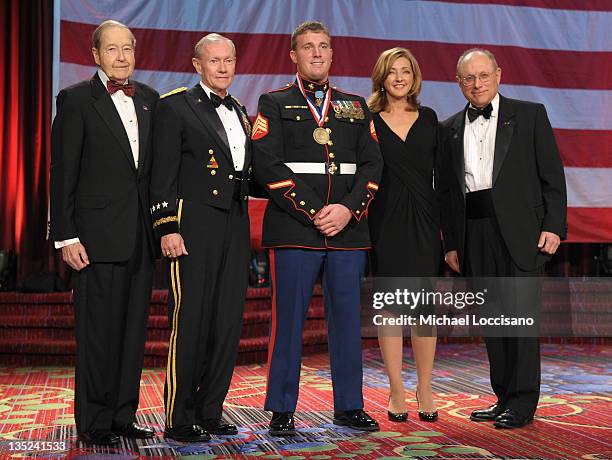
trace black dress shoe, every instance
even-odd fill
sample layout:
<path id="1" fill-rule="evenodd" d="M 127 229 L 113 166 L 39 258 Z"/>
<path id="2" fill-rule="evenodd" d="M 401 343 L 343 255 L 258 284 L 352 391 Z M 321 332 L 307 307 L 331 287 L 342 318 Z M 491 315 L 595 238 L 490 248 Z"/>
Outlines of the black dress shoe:
<path id="1" fill-rule="evenodd" d="M 471 413 L 470 419 L 473 421 L 494 421 L 503 411 L 504 413 L 505 408 L 498 404 L 493 405 L 488 407 L 488 408 L 476 410 Z"/>
<path id="2" fill-rule="evenodd" d="M 533 421 L 533 416 L 528 417 L 520 414 L 512 409 L 507 409 L 499 415 L 495 420 L 494 425 L 497 428 L 519 428 L 525 426 Z"/>
<path id="3" fill-rule="evenodd" d="M 232 424 L 226 423 L 223 419 L 219 418 L 220 419 L 209 419 L 203 420 L 200 424 L 204 430 L 211 434 L 220 435 L 234 435 L 238 434 L 238 430 L 236 426 Z"/>
<path id="4" fill-rule="evenodd" d="M 348 426 L 356 430 L 369 431 L 379 431 L 379 424 L 362 409 L 356 409 L 358 410 L 353 410 L 341 412 L 335 412 L 333 422 L 334 424 L 342 426 Z"/>
<path id="5" fill-rule="evenodd" d="M 272 418 L 269 425 L 269 433 L 274 436 L 291 436 L 296 434 L 294 422 L 293 412 L 273 412 Z"/>
<path id="6" fill-rule="evenodd" d="M 113 427 L 113 431 L 116 435 L 134 439 L 146 439 L 155 437 L 155 432 L 152 428 L 137 424 L 136 422 L 133 422 L 120 426 Z"/>
<path id="7" fill-rule="evenodd" d="M 210 440 L 210 436 L 200 425 L 184 425 L 172 428 L 166 428 L 164 432 L 164 437 L 181 442 L 205 442 Z"/>
<path id="8" fill-rule="evenodd" d="M 100 429 L 98 430 L 93 430 L 79 434 L 78 439 L 86 444 L 95 445 L 102 445 L 106 446 L 120 444 L 120 438 L 114 433 L 110 430 L 106 429 Z"/>

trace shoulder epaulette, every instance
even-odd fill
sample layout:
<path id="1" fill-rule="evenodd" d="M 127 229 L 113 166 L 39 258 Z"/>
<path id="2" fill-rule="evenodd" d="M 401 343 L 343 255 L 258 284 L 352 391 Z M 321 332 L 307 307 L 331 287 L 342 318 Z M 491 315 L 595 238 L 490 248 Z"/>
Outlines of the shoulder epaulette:
<path id="1" fill-rule="evenodd" d="M 186 87 L 181 87 L 177 88 L 160 96 L 160 99 L 166 98 L 166 97 L 181 93 L 186 91 L 189 89 Z"/>
<path id="2" fill-rule="evenodd" d="M 280 88 L 274 89 L 268 92 L 270 92 L 270 93 L 282 91 L 289 89 L 293 86 L 293 83 L 287 83 L 286 85 Z"/>

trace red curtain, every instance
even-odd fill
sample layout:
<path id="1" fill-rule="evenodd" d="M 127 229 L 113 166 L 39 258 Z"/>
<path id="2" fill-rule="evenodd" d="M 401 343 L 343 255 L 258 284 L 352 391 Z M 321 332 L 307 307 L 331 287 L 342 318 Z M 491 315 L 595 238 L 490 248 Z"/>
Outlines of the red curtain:
<path id="1" fill-rule="evenodd" d="M 0 2 L 0 32 L 2 39 L 0 46 L 0 125 L 1 129 L 0 140 L 0 249 L 13 249 L 18 255 L 18 276 L 50 269 L 53 264 L 52 253 L 46 240 L 46 232 L 52 89 L 53 2 L 49 0 L 9 0 Z"/>

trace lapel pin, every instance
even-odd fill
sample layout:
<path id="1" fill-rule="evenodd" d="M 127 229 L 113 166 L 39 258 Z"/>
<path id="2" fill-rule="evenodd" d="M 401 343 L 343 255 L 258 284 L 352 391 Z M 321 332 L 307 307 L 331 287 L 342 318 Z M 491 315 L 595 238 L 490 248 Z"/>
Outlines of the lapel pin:
<path id="1" fill-rule="evenodd" d="M 144 111 L 148 111 L 149 110 L 148 106 L 144 105 L 142 106 L 144 107 L 142 107 Z"/>

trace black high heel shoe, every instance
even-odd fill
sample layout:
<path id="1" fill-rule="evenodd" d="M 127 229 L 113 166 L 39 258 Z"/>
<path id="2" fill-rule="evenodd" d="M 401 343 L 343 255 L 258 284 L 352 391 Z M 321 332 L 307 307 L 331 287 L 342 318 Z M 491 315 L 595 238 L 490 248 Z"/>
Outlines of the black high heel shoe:
<path id="1" fill-rule="evenodd" d="M 418 412 L 419 418 L 422 421 L 429 422 L 433 422 L 437 420 L 438 416 L 438 412 L 437 410 L 432 412 L 427 412 L 419 410 Z M 415 393 L 417 403 L 418 405 L 418 389 Z"/>
<path id="2" fill-rule="evenodd" d="M 406 422 L 408 419 L 408 414 L 407 412 L 395 413 L 388 410 L 388 420 L 389 420 L 393 422 Z M 390 401 L 390 397 L 389 396 L 388 406 Z"/>

